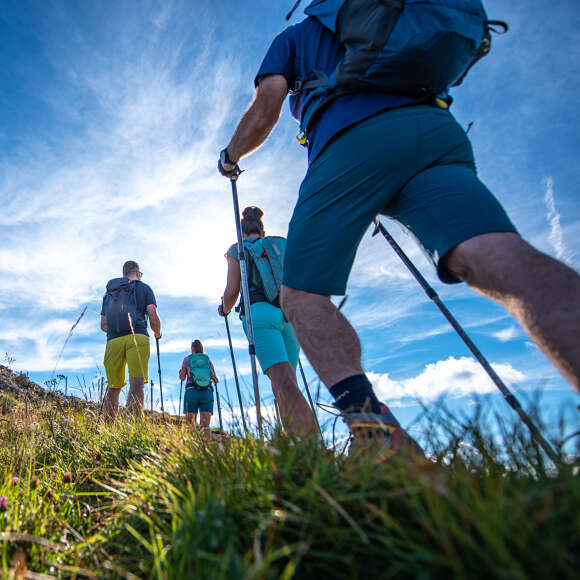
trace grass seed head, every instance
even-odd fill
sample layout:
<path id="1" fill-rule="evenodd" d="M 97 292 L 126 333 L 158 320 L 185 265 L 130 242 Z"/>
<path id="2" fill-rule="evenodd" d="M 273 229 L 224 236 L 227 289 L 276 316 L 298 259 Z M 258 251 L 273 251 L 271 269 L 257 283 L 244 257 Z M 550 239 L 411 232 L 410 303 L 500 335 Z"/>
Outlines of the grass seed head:
<path id="1" fill-rule="evenodd" d="M 72 474 L 69 472 L 67 472 L 63 474 L 63 478 L 62 479 L 63 483 L 68 484 L 72 483 Z"/>
<path id="2" fill-rule="evenodd" d="M 38 477 L 34 477 L 31 481 L 30 487 L 32 488 L 30 489 L 37 489 L 40 485 L 40 480 Z"/>

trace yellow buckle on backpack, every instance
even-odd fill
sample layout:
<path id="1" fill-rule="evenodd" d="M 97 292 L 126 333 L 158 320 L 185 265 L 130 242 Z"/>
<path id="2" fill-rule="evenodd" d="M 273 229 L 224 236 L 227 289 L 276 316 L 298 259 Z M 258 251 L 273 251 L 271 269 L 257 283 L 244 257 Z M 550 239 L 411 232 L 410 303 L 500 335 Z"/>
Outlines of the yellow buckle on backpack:
<path id="1" fill-rule="evenodd" d="M 300 145 L 305 146 L 307 145 L 307 138 L 305 133 L 301 130 L 300 129 L 296 136 L 296 138 Z"/>

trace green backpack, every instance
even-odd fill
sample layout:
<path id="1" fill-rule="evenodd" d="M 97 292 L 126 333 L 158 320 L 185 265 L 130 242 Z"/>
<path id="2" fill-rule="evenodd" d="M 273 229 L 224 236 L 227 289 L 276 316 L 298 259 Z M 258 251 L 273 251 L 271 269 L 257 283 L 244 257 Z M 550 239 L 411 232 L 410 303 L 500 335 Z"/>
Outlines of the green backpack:
<path id="1" fill-rule="evenodd" d="M 275 236 L 267 236 L 263 238 L 253 239 L 245 239 L 244 245 L 252 263 L 257 269 L 260 275 L 263 289 L 266 297 L 269 302 L 277 306 L 282 280 L 284 255 L 286 242 L 286 238 Z"/>
<path id="2" fill-rule="evenodd" d="M 204 390 L 210 387 L 211 381 L 211 372 L 210 359 L 206 354 L 200 353 L 193 353 L 188 356 L 186 365 L 189 371 L 189 376 L 188 385 L 190 385 L 201 390 Z"/>

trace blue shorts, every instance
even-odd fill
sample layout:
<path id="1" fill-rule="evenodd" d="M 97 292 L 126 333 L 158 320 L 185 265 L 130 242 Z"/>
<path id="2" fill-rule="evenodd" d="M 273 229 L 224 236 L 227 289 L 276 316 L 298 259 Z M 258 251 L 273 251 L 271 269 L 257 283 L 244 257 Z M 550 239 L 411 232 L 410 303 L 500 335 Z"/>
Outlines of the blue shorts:
<path id="1" fill-rule="evenodd" d="M 193 387 L 191 388 L 186 388 L 184 398 L 184 413 L 193 413 L 202 412 L 213 413 L 213 407 L 214 401 L 212 389 L 199 390 Z"/>
<path id="2" fill-rule="evenodd" d="M 463 241 L 482 234 L 497 232 L 516 232 L 515 228 L 497 200 L 477 177 L 471 145 L 465 132 L 448 111 L 425 104 L 384 111 L 349 128 L 334 139 L 311 164 L 301 185 L 298 199 L 289 227 L 285 256 L 283 284 L 292 288 L 323 295 L 341 295 L 345 293 L 347 282 L 359 243 L 375 216 L 382 214 L 397 220 L 414 236 L 437 269 L 440 280 L 449 283 L 460 282 L 440 262 L 441 258 Z"/>
<path id="3" fill-rule="evenodd" d="M 295 371 L 298 361 L 300 347 L 291 324 L 285 320 L 281 309 L 266 302 L 256 302 L 251 305 L 251 310 L 256 356 L 264 373 L 275 364 L 287 361 Z M 243 328 L 247 335 L 246 319 L 242 317 Z"/>

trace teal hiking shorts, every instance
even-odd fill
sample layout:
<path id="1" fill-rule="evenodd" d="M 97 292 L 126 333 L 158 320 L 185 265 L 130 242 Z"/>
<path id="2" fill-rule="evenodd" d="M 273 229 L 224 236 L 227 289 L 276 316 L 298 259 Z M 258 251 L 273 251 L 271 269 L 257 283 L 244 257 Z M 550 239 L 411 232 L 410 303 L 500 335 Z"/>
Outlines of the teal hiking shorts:
<path id="1" fill-rule="evenodd" d="M 384 111 L 349 128 L 334 139 L 311 164 L 301 185 L 298 199 L 289 227 L 285 256 L 283 284 L 292 288 L 323 295 L 344 295 L 358 245 L 373 219 L 379 214 L 394 218 L 413 235 L 437 270 L 440 279 L 447 283 L 460 282 L 441 262 L 441 258 L 463 241 L 479 235 L 495 232 L 517 232 L 505 211 L 493 195 L 477 177 L 471 145 L 465 132 L 448 111 L 425 104 Z"/>
<path id="2" fill-rule="evenodd" d="M 185 388 L 184 403 L 184 413 L 195 413 L 202 412 L 213 413 L 214 398 L 212 389 L 199 390 L 194 387 Z"/>
<path id="3" fill-rule="evenodd" d="M 299 345 L 290 323 L 285 320 L 281 309 L 266 302 L 256 302 L 251 305 L 252 322 L 256 352 L 256 356 L 264 373 L 275 364 L 287 361 L 295 371 L 299 355 Z M 247 335 L 246 318 L 242 317 L 243 328 Z"/>

